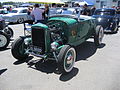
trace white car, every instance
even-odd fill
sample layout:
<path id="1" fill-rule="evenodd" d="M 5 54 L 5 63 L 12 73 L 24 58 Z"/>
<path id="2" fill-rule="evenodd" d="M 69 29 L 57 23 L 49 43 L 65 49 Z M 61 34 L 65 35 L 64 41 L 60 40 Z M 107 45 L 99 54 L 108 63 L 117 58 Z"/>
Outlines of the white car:
<path id="1" fill-rule="evenodd" d="M 32 20 L 32 17 L 29 15 L 27 15 L 27 8 L 14 8 L 9 14 L 3 15 L 3 19 L 8 22 L 17 23 L 15 22 L 19 23 L 23 23 L 25 21 Z"/>

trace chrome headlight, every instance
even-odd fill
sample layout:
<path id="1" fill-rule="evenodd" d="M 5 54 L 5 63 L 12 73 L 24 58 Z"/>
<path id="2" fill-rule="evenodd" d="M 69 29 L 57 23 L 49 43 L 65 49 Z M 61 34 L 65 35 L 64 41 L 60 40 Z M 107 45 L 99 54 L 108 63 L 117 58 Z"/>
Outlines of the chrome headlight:
<path id="1" fill-rule="evenodd" d="M 98 22 L 99 22 L 103 19 L 100 18 L 98 18 Z"/>
<path id="2" fill-rule="evenodd" d="M 52 42 L 54 43 L 51 43 L 51 46 L 52 50 L 57 50 L 57 47 L 60 45 L 56 42 Z"/>

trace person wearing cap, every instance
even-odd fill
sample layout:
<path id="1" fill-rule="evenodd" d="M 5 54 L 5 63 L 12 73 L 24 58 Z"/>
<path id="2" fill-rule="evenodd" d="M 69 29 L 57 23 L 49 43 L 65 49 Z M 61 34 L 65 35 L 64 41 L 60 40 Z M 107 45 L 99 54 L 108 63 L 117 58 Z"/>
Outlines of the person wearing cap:
<path id="1" fill-rule="evenodd" d="M 90 16 L 91 14 L 90 9 L 89 9 L 87 4 L 86 3 L 83 7 L 83 9 L 81 13 L 83 15 L 85 15 Z"/>

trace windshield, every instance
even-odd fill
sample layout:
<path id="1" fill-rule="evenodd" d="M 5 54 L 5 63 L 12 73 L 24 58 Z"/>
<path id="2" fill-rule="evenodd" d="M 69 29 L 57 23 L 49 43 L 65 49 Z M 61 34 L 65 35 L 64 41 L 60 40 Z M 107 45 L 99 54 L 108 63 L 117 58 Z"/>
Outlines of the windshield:
<path id="1" fill-rule="evenodd" d="M 95 11 L 94 15 L 115 15 L 115 12 L 113 11 Z"/>
<path id="2" fill-rule="evenodd" d="M 13 10 L 9 13 L 17 13 L 19 11 L 17 10 Z"/>

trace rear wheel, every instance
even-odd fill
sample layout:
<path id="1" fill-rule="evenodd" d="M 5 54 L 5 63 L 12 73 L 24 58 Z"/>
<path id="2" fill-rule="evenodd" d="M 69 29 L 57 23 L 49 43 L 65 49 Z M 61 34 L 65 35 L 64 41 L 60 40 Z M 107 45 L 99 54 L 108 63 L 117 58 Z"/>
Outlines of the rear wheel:
<path id="1" fill-rule="evenodd" d="M 20 24 L 24 22 L 24 19 L 23 18 L 19 18 L 17 22 Z"/>
<path id="2" fill-rule="evenodd" d="M 71 71 L 73 69 L 76 58 L 76 52 L 74 48 L 68 45 L 65 45 L 60 51 L 59 55 L 58 56 L 58 69 L 60 72 L 61 73 L 67 73 Z"/>
<path id="3" fill-rule="evenodd" d="M 6 27 L 4 30 L 4 31 L 9 37 L 9 38 L 13 37 L 14 33 L 12 29 L 10 27 Z"/>
<path id="4" fill-rule="evenodd" d="M 102 44 L 102 40 L 104 36 L 104 31 L 102 26 L 100 25 L 99 24 L 96 28 L 94 36 L 94 42 L 96 46 L 98 46 Z"/>
<path id="5" fill-rule="evenodd" d="M 16 39 L 12 45 L 11 52 L 14 58 L 18 59 L 19 60 L 26 60 L 24 59 L 28 58 L 28 54 L 25 53 L 25 50 L 26 46 L 24 42 L 24 38 L 18 37 L 20 38 Z"/>
<path id="6" fill-rule="evenodd" d="M 3 49 L 4 49 L 9 45 L 10 39 L 6 33 L 2 32 L 0 32 L 0 50 Z"/>

